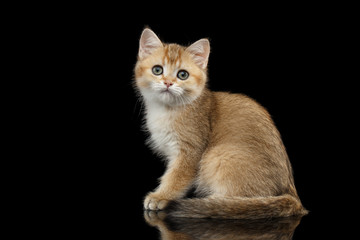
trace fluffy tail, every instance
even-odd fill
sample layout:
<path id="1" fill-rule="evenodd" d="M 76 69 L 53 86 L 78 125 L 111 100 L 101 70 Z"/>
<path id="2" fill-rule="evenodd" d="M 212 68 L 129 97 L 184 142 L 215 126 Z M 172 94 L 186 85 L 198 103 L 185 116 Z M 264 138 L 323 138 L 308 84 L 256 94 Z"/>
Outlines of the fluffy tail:
<path id="1" fill-rule="evenodd" d="M 231 198 L 225 197 L 215 197 L 186 199 L 182 199 L 170 202 L 166 210 L 170 216 L 176 217 L 197 218 L 207 218 L 230 219 L 257 219 L 270 218 L 307 215 L 308 211 L 304 209 L 300 201 L 291 195 L 286 194 L 281 196 L 271 197 L 242 198 L 240 197 Z"/>

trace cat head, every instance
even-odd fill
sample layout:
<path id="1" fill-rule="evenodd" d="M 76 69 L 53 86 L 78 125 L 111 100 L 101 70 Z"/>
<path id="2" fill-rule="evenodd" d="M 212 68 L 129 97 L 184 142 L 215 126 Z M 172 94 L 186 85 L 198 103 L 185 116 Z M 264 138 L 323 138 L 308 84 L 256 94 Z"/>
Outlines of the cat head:
<path id="1" fill-rule="evenodd" d="M 138 60 L 135 69 L 135 81 L 137 87 L 140 91 L 146 101 L 155 101 L 168 106 L 176 106 L 189 104 L 200 96 L 206 84 L 207 76 L 206 72 L 207 68 L 208 59 L 210 51 L 210 45 L 208 39 L 201 39 L 187 47 L 182 46 L 175 44 L 163 44 L 154 32 L 147 28 L 142 31 L 139 47 Z"/>

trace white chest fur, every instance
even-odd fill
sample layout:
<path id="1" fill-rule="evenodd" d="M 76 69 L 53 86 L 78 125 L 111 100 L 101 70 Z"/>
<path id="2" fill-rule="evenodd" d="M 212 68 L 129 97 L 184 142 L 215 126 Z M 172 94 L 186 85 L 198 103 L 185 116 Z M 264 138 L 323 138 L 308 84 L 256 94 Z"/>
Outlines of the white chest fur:
<path id="1" fill-rule="evenodd" d="M 146 123 L 147 127 L 151 134 L 149 141 L 151 147 L 157 152 L 164 156 L 170 161 L 174 160 L 177 156 L 179 152 L 178 142 L 176 133 L 173 128 L 175 116 L 175 113 L 171 112 L 171 110 L 166 109 L 164 105 L 152 103 L 147 105 L 146 118 Z"/>

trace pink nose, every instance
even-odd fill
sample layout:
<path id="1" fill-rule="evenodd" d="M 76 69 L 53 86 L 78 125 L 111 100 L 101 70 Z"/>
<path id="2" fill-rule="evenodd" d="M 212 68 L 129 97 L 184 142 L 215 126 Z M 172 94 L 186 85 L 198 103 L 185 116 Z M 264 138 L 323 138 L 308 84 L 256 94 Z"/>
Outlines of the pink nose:
<path id="1" fill-rule="evenodd" d="M 168 88 L 173 85 L 173 83 L 169 81 L 164 81 L 164 83 L 167 87 Z"/>

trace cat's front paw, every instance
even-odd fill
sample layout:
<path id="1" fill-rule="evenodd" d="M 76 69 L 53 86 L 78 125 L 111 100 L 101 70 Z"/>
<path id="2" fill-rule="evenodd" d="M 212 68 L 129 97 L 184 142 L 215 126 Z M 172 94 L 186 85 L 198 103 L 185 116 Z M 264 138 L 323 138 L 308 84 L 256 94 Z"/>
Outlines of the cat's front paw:
<path id="1" fill-rule="evenodd" d="M 169 201 L 169 200 L 156 193 L 149 193 L 146 197 L 144 201 L 144 209 L 149 210 L 163 210 L 167 205 Z"/>

